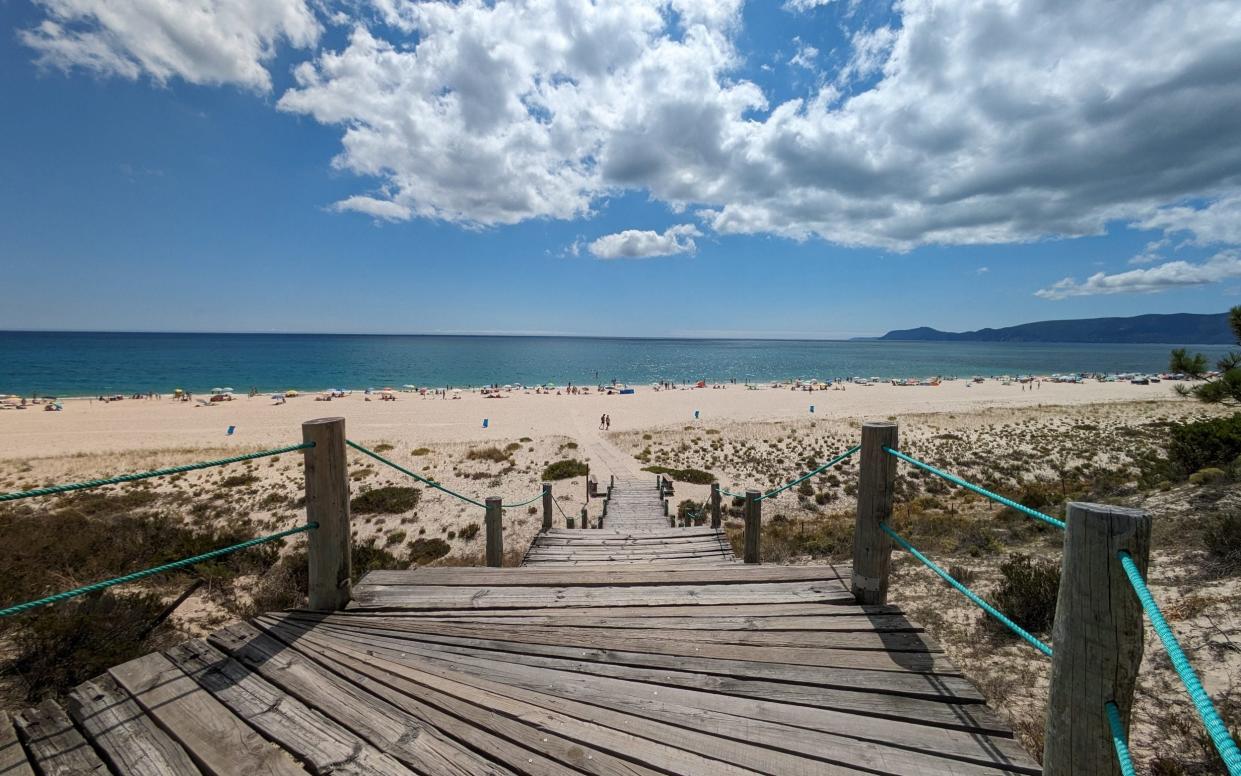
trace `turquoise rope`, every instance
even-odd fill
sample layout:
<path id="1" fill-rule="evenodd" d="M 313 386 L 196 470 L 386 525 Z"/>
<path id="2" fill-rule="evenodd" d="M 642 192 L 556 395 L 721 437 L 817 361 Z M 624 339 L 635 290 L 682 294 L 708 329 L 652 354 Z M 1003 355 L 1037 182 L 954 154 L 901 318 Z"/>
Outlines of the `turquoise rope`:
<path id="1" fill-rule="evenodd" d="M 1122 776 L 1136 776 L 1123 726 L 1118 708 L 1114 702 L 1108 701 L 1105 706 L 1107 716 L 1119 766 Z"/>
<path id="2" fill-rule="evenodd" d="M 1052 656 L 1052 648 L 1038 639 L 980 597 L 925 556 L 895 532 L 885 523 L 881 522 L 880 527 L 902 547 L 972 602 L 1047 656 Z"/>
<path id="3" fill-rule="evenodd" d="M 926 463 L 898 451 L 885 446 L 885 451 L 917 467 L 999 503 L 1063 530 L 1066 526 L 1065 522 L 1035 510 L 966 481 L 956 476 L 940 470 Z"/>
<path id="4" fill-rule="evenodd" d="M 257 538 L 188 558 L 119 577 L 95 583 L 28 602 L 0 609 L 0 617 L 6 617 L 46 605 L 59 602 L 114 586 L 143 579 L 161 573 L 193 565 L 234 552 L 280 539 L 290 535 L 312 530 L 318 527 L 318 523 L 313 522 L 267 536 Z"/>
<path id="5" fill-rule="evenodd" d="M 0 494 L 0 502 L 14 501 L 27 498 L 95 488 L 108 485 L 124 483 L 224 465 L 270 456 L 307 449 L 314 446 L 313 441 L 300 444 L 221 459 L 166 468 L 145 472 L 121 475 L 109 478 L 38 488 L 25 491 Z"/>
<path id="6" fill-rule="evenodd" d="M 502 508 L 515 508 L 525 506 L 541 498 L 542 496 L 542 491 L 532 498 L 526 501 L 514 504 L 501 504 Z"/>
<path id="7" fill-rule="evenodd" d="M 726 496 L 737 498 L 746 498 L 745 494 L 734 493 L 725 489 L 721 488 L 720 493 Z"/>
<path id="8" fill-rule="evenodd" d="M 825 464 L 810 472 L 805 474 L 794 480 L 759 497 L 758 502 L 776 495 L 812 477 L 833 466 L 858 452 L 862 447 L 858 445 L 851 448 Z"/>
<path id="9" fill-rule="evenodd" d="M 1154 629 L 1162 642 L 1175 669 L 1186 687 L 1188 693 L 1231 776 L 1241 776 L 1241 753 L 1182 649 L 1175 635 L 1164 618 L 1131 555 L 1123 550 L 1118 553 L 1118 558 Z"/>
<path id="10" fill-rule="evenodd" d="M 433 488 L 439 490 L 471 504 L 485 508 L 486 504 L 451 490 L 434 481 L 413 472 L 350 440 L 346 440 L 346 444 L 351 447 Z"/>

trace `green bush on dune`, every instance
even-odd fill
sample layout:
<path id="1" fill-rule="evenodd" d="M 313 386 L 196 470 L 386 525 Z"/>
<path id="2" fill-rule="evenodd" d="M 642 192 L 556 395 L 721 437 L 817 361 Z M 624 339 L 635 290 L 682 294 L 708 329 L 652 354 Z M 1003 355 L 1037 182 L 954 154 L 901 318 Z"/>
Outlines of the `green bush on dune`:
<path id="1" fill-rule="evenodd" d="M 550 464 L 543 470 L 542 480 L 547 482 L 589 475 L 589 467 L 586 463 L 573 459 L 564 459 Z"/>
<path id="2" fill-rule="evenodd" d="M 703 485 L 710 484 L 716 481 L 715 475 L 711 472 L 692 468 L 676 468 L 655 465 L 642 468 L 644 471 L 659 474 L 666 475 L 675 481 Z"/>

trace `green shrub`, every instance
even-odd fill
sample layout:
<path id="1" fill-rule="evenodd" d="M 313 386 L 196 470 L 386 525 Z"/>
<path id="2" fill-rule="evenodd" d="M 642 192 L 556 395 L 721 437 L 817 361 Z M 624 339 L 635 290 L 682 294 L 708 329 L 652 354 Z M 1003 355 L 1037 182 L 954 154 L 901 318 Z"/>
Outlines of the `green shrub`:
<path id="1" fill-rule="evenodd" d="M 1223 469 L 1212 467 L 1206 467 L 1190 475 L 1189 480 L 1192 484 L 1199 485 L 1205 484 L 1223 479 L 1227 476 Z"/>
<path id="2" fill-rule="evenodd" d="M 419 564 L 427 564 L 448 554 L 451 548 L 445 540 L 438 538 L 427 539 L 419 538 L 410 543 L 410 561 Z"/>
<path id="3" fill-rule="evenodd" d="M 480 530 L 479 524 L 475 523 L 471 523 L 460 530 L 459 535 L 460 538 L 465 541 L 470 541 L 476 537 Z"/>
<path id="4" fill-rule="evenodd" d="M 642 471 L 665 475 L 676 481 L 694 484 L 710 484 L 716 481 L 715 475 L 707 471 L 691 468 L 680 469 L 656 465 L 644 467 Z"/>
<path id="5" fill-rule="evenodd" d="M 508 453 L 496 447 L 492 446 L 490 447 L 470 449 L 466 455 L 466 460 L 484 460 L 499 463 L 507 461 L 509 457 Z"/>
<path id="6" fill-rule="evenodd" d="M 514 442 L 509 444 L 505 448 L 505 452 L 510 454 L 520 449 L 522 445 L 518 442 Z"/>
<path id="7" fill-rule="evenodd" d="M 3 673 L 18 677 L 24 686 L 25 700 L 34 703 L 46 697 L 62 695 L 73 687 L 115 666 L 158 649 L 160 639 L 172 630 L 165 625 L 155 628 L 155 621 L 165 608 L 160 596 L 152 593 L 120 594 L 107 590 L 95 596 L 81 597 L 23 615 L 15 623 L 18 627 L 12 638 L 12 660 L 3 668 Z"/>
<path id="8" fill-rule="evenodd" d="M 589 475 L 589 467 L 586 463 L 573 459 L 564 459 L 550 464 L 543 470 L 542 480 L 547 482 Z"/>
<path id="9" fill-rule="evenodd" d="M 223 487 L 237 487 L 255 484 L 259 482 L 260 478 L 256 475 L 248 473 L 243 473 L 224 478 L 219 484 Z"/>
<path id="10" fill-rule="evenodd" d="M 412 456 L 424 456 L 428 455 L 432 453 L 432 449 L 425 447 L 420 447 L 412 450 L 411 453 Z"/>
<path id="11" fill-rule="evenodd" d="M 1186 474 L 1210 467 L 1226 467 L 1241 454 L 1241 412 L 1228 417 L 1172 425 L 1168 446 L 1168 458 Z"/>
<path id="12" fill-rule="evenodd" d="M 351 500 L 350 505 L 352 512 L 360 514 L 397 514 L 412 510 L 419 502 L 421 491 L 416 488 L 401 486 L 386 486 L 362 492 Z"/>
<path id="13" fill-rule="evenodd" d="M 1017 624 L 1030 632 L 1043 632 L 1050 629 L 1054 620 L 1060 577 L 1060 568 L 1054 563 L 1034 560 L 1029 555 L 1014 553 L 1000 565 L 1002 581 L 994 597 L 994 605 Z M 988 615 L 983 615 L 987 621 L 1003 628 Z"/>
<path id="14" fill-rule="evenodd" d="M 379 453 L 383 453 L 391 451 L 395 448 L 393 445 L 386 443 L 379 443 L 373 448 L 374 452 Z"/>
<path id="15" fill-rule="evenodd" d="M 402 543 L 406 539 L 407 533 L 405 530 L 397 529 L 386 534 L 385 541 L 386 546 L 389 546 Z"/>
<path id="16" fill-rule="evenodd" d="M 1234 512 L 1216 517 L 1208 523 L 1204 531 L 1204 541 L 1211 556 L 1221 567 L 1222 572 L 1227 575 L 1241 575 L 1241 513 Z"/>

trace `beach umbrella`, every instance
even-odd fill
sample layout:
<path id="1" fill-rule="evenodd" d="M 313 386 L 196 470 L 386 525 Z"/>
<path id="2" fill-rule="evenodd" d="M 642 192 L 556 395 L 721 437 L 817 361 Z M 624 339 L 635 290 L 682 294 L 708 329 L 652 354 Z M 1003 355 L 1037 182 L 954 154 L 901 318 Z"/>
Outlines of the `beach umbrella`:
<path id="1" fill-rule="evenodd" d="M 214 387 L 216 388 L 212 388 L 210 392 L 213 394 L 219 394 L 225 392 L 226 389 L 219 387 Z"/>
<path id="2" fill-rule="evenodd" d="M 270 398 L 274 400 L 283 398 L 285 397 L 281 394 L 276 393 L 278 394 L 272 394 Z"/>
<path id="3" fill-rule="evenodd" d="M 231 387 L 225 387 L 221 390 L 225 393 L 233 393 L 234 389 Z"/>

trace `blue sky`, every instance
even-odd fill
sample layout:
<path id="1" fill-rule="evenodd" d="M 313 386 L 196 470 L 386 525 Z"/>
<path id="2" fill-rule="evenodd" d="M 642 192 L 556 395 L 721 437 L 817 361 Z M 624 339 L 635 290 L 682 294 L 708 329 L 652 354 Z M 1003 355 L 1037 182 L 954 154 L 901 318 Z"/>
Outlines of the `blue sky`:
<path id="1" fill-rule="evenodd" d="M 1109 3 L 1086 2 L 1057 22 L 1044 3 L 1016 2 L 1004 13 L 965 1 L 947 10 L 914 0 L 896 5 L 795 0 L 790 4 L 636 0 L 582 7 L 574 18 L 539 1 L 426 5 L 402 0 L 203 2 L 204 17 L 187 21 L 170 0 L 0 0 L 0 95 L 7 119 L 0 124 L 0 270 L 7 283 L 0 328 L 213 331 L 490 332 L 655 336 L 847 337 L 921 325 L 957 330 L 1046 319 L 1225 309 L 1241 301 L 1241 63 L 1241 15 L 1235 3 L 1202 4 L 1178 17 L 1176 1 L 1112 19 Z"/>

